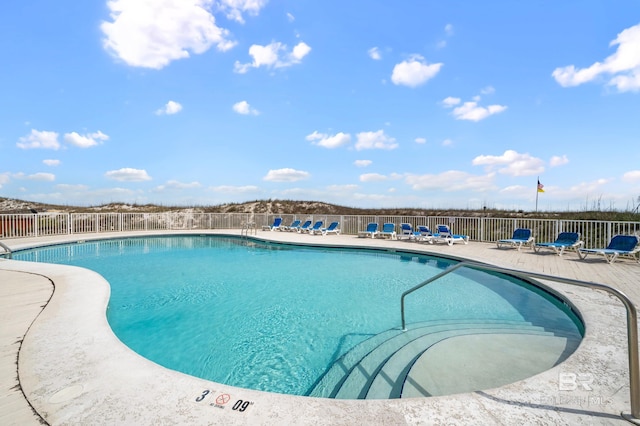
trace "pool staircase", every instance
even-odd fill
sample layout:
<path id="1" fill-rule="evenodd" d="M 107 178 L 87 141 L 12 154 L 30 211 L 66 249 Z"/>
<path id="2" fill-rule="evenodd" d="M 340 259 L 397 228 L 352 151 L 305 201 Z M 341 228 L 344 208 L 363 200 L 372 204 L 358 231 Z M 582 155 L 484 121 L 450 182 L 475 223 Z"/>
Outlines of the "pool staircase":
<path id="1" fill-rule="evenodd" d="M 552 367 L 563 360 L 577 348 L 581 339 L 561 330 L 553 331 L 521 321 L 481 320 L 445 320 L 410 324 L 405 332 L 399 328 L 391 329 L 374 336 L 358 344 L 334 362 L 308 393 L 308 396 L 344 399 L 385 399 L 447 395 L 497 387 L 529 377 Z"/>

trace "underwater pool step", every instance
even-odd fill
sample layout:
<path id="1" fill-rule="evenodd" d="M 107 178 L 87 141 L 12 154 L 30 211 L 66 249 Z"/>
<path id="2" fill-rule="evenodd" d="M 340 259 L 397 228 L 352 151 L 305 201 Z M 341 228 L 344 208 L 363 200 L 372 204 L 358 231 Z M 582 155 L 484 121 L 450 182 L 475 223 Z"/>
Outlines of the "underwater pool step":
<path id="1" fill-rule="evenodd" d="M 333 398 L 339 389 L 339 384 L 346 378 L 348 374 L 361 359 L 385 341 L 397 335 L 403 334 L 402 330 L 399 328 L 390 329 L 366 339 L 353 347 L 334 362 L 313 387 L 307 396 Z M 491 324 L 500 323 L 523 324 L 530 325 L 530 323 L 519 321 L 479 320 L 435 320 L 409 324 L 406 329 L 411 330 L 425 327 L 442 326 L 449 326 L 444 328 L 454 328 L 470 324 Z"/>
<path id="2" fill-rule="evenodd" d="M 433 346 L 419 357 L 411 367 L 404 381 L 401 397 L 406 398 L 447 395 L 484 389 L 491 389 L 521 380 L 547 370 L 565 360 L 580 345 L 581 339 L 543 335 L 504 334 L 492 336 L 489 342 L 485 336 L 474 335 L 460 336 L 445 340 Z"/>
<path id="3" fill-rule="evenodd" d="M 503 332 L 516 333 L 547 333 L 538 327 L 534 327 L 530 330 L 525 330 L 520 327 L 516 328 L 510 325 L 490 324 L 492 325 L 479 324 L 455 329 L 446 329 L 439 331 L 431 331 L 426 334 L 420 334 L 421 329 L 411 335 L 399 336 L 388 340 L 362 359 L 349 374 L 342 384 L 335 397 L 341 399 L 378 399 L 399 398 L 408 368 L 417 357 L 436 343 L 459 335 L 478 334 L 495 334 Z M 380 391 L 370 389 L 374 382 L 381 387 Z M 385 366 L 391 361 L 386 371 Z"/>
<path id="4" fill-rule="evenodd" d="M 307 396 L 324 397 L 334 398 L 337 391 L 337 384 L 346 377 L 351 370 L 361 359 L 387 339 L 402 333 L 402 329 L 398 328 L 390 329 L 375 335 L 361 342 L 337 359 L 314 386 Z M 474 323 L 478 321 L 460 320 L 435 320 L 410 324 L 406 327 L 410 329 L 433 326 L 448 325 L 457 326 L 461 324 Z M 495 323 L 500 321 L 494 320 L 479 320 L 483 322 Z"/>
<path id="5" fill-rule="evenodd" d="M 415 339 L 428 334 L 445 332 L 453 330 L 461 330 L 496 327 L 514 329 L 529 329 L 533 327 L 530 323 L 521 321 L 483 320 L 440 320 L 411 324 L 407 326 L 407 331 L 404 332 L 398 328 L 388 330 L 359 343 L 333 363 L 308 394 L 308 396 L 337 398 L 342 385 L 357 366 L 361 372 L 363 367 L 361 364 L 363 360 L 373 363 L 379 358 L 378 363 L 382 362 L 401 347 Z M 346 398 L 358 398 L 358 396 L 349 396 Z M 380 348 L 385 348 L 386 352 L 382 352 Z M 542 330 L 537 326 L 535 330 Z M 360 398 L 366 397 L 363 393 Z"/>
<path id="6" fill-rule="evenodd" d="M 553 337 L 553 334 L 535 329 L 530 330 L 506 328 L 502 329 L 491 328 L 489 329 L 459 330 L 432 334 L 418 338 L 398 350 L 379 366 L 373 380 L 368 383 L 369 388 L 366 394 L 366 399 L 390 399 L 402 397 L 404 385 L 410 371 L 416 361 L 424 356 L 433 348 L 449 340 L 471 336 L 475 337 L 485 346 L 492 345 L 497 336 L 502 334 L 508 336 L 536 336 Z M 416 387 L 420 385 L 422 376 L 418 375 L 419 367 L 411 377 Z M 430 368 L 432 364 L 425 362 L 421 366 Z M 454 370 L 451 374 L 458 375 Z M 437 366 L 436 370 L 441 368 Z"/>

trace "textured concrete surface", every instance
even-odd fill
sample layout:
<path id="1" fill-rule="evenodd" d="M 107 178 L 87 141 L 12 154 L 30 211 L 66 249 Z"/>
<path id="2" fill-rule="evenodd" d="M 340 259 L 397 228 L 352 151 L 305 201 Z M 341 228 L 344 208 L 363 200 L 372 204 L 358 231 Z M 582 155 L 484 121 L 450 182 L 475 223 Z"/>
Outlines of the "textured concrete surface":
<path id="1" fill-rule="evenodd" d="M 543 373 L 500 388 L 450 396 L 394 400 L 356 401 L 289 396 L 236 388 L 211 382 L 166 369 L 139 356 L 121 343 L 108 326 L 105 311 L 109 296 L 109 285 L 100 275 L 82 268 L 5 260 L 0 260 L 0 282 L 3 298 L 24 291 L 34 299 L 26 303 L 37 307 L 33 313 L 21 303 L 1 305 L 3 318 L 24 315 L 34 322 L 30 327 L 2 321 L 2 330 L 17 340 L 24 336 L 21 347 L 9 346 L 9 353 L 19 351 L 19 382 L 29 404 L 49 423 L 54 425 L 77 424 L 248 424 L 252 425 L 293 424 L 307 425 L 400 424 L 627 424 L 619 414 L 630 409 L 625 310 L 621 303 L 604 292 L 545 281 L 546 285 L 569 298 L 586 321 L 586 334 L 578 350 L 563 363 Z M 497 249 L 495 244 L 471 243 L 467 245 L 430 245 L 401 241 L 363 239 L 352 236 L 313 236 L 258 230 L 257 238 L 316 244 L 367 246 L 442 254 L 485 262 L 504 267 L 611 285 L 628 294 L 635 303 L 640 299 L 640 264 L 622 261 L 610 265 L 600 259 L 582 261 L 572 252 L 560 257 L 550 253 L 536 254 L 529 250 Z M 123 235 L 89 235 L 3 241 L 13 249 L 70 241 Z M 14 405 L 1 405 L 0 419 L 13 417 Z M 45 309 L 38 313 L 51 291 L 51 282 L 56 288 Z M 39 289 L 27 290 L 24 281 L 34 284 Z M 38 422 L 37 415 L 25 422 Z"/>
<path id="2" fill-rule="evenodd" d="M 0 425 L 22 425 L 41 424 L 41 419 L 31 407 L 25 398 L 19 385 L 18 374 L 18 353 L 24 337 L 32 323 L 42 310 L 49 300 L 53 292 L 53 284 L 47 278 L 29 273 L 8 271 L 1 271 L 0 276 L 0 381 L 3 385 L 0 389 Z"/>

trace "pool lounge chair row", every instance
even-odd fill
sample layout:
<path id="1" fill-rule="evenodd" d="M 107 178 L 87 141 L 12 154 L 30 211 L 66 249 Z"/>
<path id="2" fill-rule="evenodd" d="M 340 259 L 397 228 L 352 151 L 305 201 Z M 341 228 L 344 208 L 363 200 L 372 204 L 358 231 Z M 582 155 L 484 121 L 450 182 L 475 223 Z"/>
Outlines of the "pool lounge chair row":
<path id="1" fill-rule="evenodd" d="M 498 248 L 508 247 L 515 248 L 519 251 L 524 246 L 528 246 L 537 253 L 544 249 L 548 249 L 561 256 L 565 250 L 577 250 L 581 248 L 584 242 L 580 240 L 580 233 L 574 232 L 561 232 L 554 242 L 542 242 L 536 243 L 531 230 L 527 228 L 518 228 L 513 233 L 512 238 L 498 240 L 496 243 Z"/>
<path id="2" fill-rule="evenodd" d="M 334 234 L 339 235 L 340 233 L 339 222 L 335 221 L 330 223 L 329 227 L 324 227 L 324 221 L 316 221 L 312 226 L 312 221 L 308 220 L 301 224 L 301 220 L 295 220 L 288 226 L 282 225 L 282 218 L 276 217 L 272 225 L 266 225 L 262 227 L 263 230 L 274 231 L 276 230 L 303 233 L 308 233 L 311 235 L 319 234 L 324 236 L 330 234 Z"/>
<path id="3" fill-rule="evenodd" d="M 395 232 L 395 223 L 384 223 L 381 231 L 378 230 L 378 224 L 374 222 L 368 224 L 366 229 L 358 233 L 359 237 L 383 238 L 388 236 L 392 239 L 405 240 L 433 243 L 442 242 L 452 245 L 457 242 L 468 243 L 469 237 L 465 235 L 460 235 L 452 233 L 450 229 L 447 225 L 437 225 L 437 232 L 433 234 L 427 226 L 423 225 L 418 226 L 418 230 L 414 230 L 413 226 L 408 223 L 401 223 L 399 232 Z"/>
<path id="4" fill-rule="evenodd" d="M 584 243 L 580 238 L 580 233 L 576 232 L 560 232 L 554 242 L 542 242 L 536 243 L 531 234 L 531 230 L 526 228 L 519 228 L 514 231 L 512 238 L 497 241 L 498 248 L 505 246 L 515 247 L 519 250 L 524 245 L 528 245 L 537 253 L 544 249 L 548 249 L 553 251 L 561 257 L 566 250 L 575 250 L 580 259 L 585 259 L 590 254 L 602 255 L 608 263 L 612 263 L 621 256 L 631 258 L 640 264 L 640 238 L 636 235 L 618 235 L 614 236 L 605 248 L 595 248 L 591 249 L 583 248 Z"/>
<path id="5" fill-rule="evenodd" d="M 384 223 L 381 230 L 378 229 L 378 223 L 372 222 L 367 225 L 365 230 L 358 232 L 358 237 L 365 238 L 384 238 L 388 237 L 393 240 L 397 239 L 397 234 L 395 230 L 395 223 Z"/>
<path id="6" fill-rule="evenodd" d="M 524 246 L 528 246 L 538 253 L 544 250 L 550 250 L 561 257 L 566 250 L 574 250 L 583 261 L 590 254 L 602 255 L 608 263 L 612 263 L 620 257 L 628 257 L 640 263 L 640 237 L 636 235 L 615 235 L 606 248 L 599 248 L 589 249 L 583 248 L 584 243 L 580 238 L 580 232 L 560 232 L 554 242 L 535 242 L 531 229 L 525 228 L 517 228 L 510 239 L 497 240 L 497 248 L 510 247 L 515 248 L 519 251 Z M 418 230 L 414 230 L 413 226 L 408 223 L 401 223 L 399 233 L 395 233 L 395 225 L 391 223 L 384 224 L 383 228 L 384 232 L 377 232 L 378 223 L 369 223 L 366 230 L 360 232 L 358 236 L 373 237 L 393 233 L 393 239 L 433 243 L 442 242 L 452 245 L 457 242 L 468 243 L 469 237 L 464 235 L 453 234 L 447 225 L 437 225 L 437 232 L 432 233 L 428 227 L 423 225 L 417 226 Z"/>

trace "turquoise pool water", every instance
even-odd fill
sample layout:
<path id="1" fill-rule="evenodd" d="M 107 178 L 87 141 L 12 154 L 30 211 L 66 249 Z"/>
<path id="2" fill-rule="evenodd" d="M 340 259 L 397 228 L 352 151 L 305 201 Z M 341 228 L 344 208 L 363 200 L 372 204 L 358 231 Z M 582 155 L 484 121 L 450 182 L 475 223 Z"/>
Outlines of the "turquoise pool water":
<path id="1" fill-rule="evenodd" d="M 305 247 L 259 242 L 231 237 L 209 236 L 168 236 L 109 240 L 47 247 L 13 253 L 13 259 L 77 265 L 96 271 L 110 281 L 111 293 L 107 316 L 114 333 L 128 346 L 143 356 L 166 367 L 210 380 L 235 386 L 304 396 L 332 363 L 359 342 L 388 329 L 400 326 L 400 297 L 403 292 L 448 267 L 454 261 L 422 255 L 365 250 Z M 405 302 L 407 323 L 444 319 L 494 319 L 529 322 L 580 337 L 576 319 L 562 303 L 539 289 L 508 276 L 462 269 L 410 295 Z"/>

